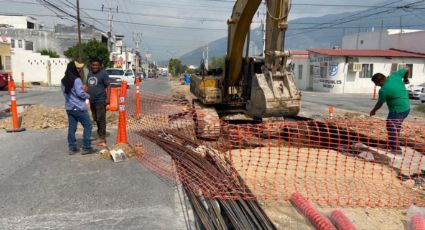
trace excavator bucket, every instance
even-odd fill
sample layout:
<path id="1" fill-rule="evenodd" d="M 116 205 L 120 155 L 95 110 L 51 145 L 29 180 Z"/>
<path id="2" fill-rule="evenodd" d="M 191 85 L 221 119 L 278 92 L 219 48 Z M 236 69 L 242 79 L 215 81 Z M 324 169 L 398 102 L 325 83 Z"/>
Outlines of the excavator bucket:
<path id="1" fill-rule="evenodd" d="M 300 108 L 301 93 L 296 86 L 292 74 L 287 72 L 279 76 L 272 76 L 270 72 L 267 71 L 263 74 L 256 74 L 252 80 L 252 84 L 251 97 L 247 104 L 247 112 L 249 116 L 260 118 L 285 116 L 286 117 L 290 117 L 298 115 Z"/>

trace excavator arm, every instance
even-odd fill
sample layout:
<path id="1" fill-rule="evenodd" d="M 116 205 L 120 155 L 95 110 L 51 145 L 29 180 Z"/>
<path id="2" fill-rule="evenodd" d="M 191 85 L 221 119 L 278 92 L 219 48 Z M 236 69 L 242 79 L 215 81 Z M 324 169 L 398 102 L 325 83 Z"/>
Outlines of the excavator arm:
<path id="1" fill-rule="evenodd" d="M 234 86 L 239 83 L 242 77 L 241 75 L 243 51 L 246 38 L 249 31 L 252 20 L 255 14 L 261 3 L 261 0 L 237 0 L 234 6 L 233 11 L 231 16 L 228 20 L 228 44 L 226 61 L 225 76 L 225 83 L 229 86 Z"/>

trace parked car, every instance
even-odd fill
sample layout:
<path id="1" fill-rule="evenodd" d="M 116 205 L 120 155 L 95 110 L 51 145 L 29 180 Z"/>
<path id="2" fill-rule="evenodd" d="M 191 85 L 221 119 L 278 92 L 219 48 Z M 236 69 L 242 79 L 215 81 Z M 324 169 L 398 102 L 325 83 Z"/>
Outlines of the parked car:
<path id="1" fill-rule="evenodd" d="M 126 70 L 123 76 L 122 80 L 125 80 L 128 84 L 129 85 L 134 85 L 135 83 L 135 78 L 136 76 L 133 70 L 131 69 L 127 69 L 129 70 Z"/>
<path id="2" fill-rule="evenodd" d="M 0 91 L 2 90 L 6 90 L 7 92 L 8 88 L 8 75 L 5 73 L 0 73 Z"/>
<path id="3" fill-rule="evenodd" d="M 106 69 L 107 74 L 108 73 L 110 81 L 110 83 L 112 87 L 120 87 L 123 79 L 124 73 L 125 72 L 121 69 L 115 68 L 108 68 L 110 69 Z"/>
<path id="4" fill-rule="evenodd" d="M 425 103 L 425 94 L 422 94 L 420 97 L 420 99 L 421 103 Z"/>
<path id="5" fill-rule="evenodd" d="M 409 95 L 409 98 L 412 99 L 417 100 L 421 100 L 421 96 L 424 95 L 425 95 L 425 86 L 421 85 L 423 86 L 413 86 L 409 87 L 408 91 Z"/>

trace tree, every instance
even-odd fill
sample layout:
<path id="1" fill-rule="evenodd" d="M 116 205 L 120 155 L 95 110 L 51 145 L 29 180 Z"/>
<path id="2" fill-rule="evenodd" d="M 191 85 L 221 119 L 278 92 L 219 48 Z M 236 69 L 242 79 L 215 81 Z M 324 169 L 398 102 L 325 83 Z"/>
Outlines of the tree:
<path id="1" fill-rule="evenodd" d="M 209 65 L 209 69 L 215 69 L 220 68 L 224 69 L 225 64 L 225 60 L 224 57 L 212 57 L 211 60 L 211 64 Z"/>
<path id="2" fill-rule="evenodd" d="M 44 49 L 40 51 L 41 55 L 45 55 L 50 57 L 51 58 L 58 58 L 61 56 L 58 53 L 52 50 L 46 49 Z"/>
<path id="3" fill-rule="evenodd" d="M 182 73 L 186 70 L 186 66 L 184 66 L 180 60 L 176 58 L 171 58 L 169 61 L 168 70 L 169 68 L 169 73 L 171 73 L 174 77 Z"/>
<path id="4" fill-rule="evenodd" d="M 100 42 L 95 39 L 93 39 L 89 41 L 89 42 L 81 44 L 82 54 L 82 62 L 89 64 L 90 62 L 93 58 L 97 58 L 101 60 L 104 67 L 109 67 L 110 65 L 109 52 L 106 44 Z M 74 45 L 76 46 L 71 47 L 67 50 L 64 52 L 65 56 L 71 59 L 77 59 L 78 57 L 78 44 Z"/>

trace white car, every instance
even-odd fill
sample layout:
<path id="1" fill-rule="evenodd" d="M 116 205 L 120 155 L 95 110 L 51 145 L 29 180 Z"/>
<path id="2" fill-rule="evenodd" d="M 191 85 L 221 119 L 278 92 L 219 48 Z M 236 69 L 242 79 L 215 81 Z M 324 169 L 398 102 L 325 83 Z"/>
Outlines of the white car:
<path id="1" fill-rule="evenodd" d="M 129 85 L 134 85 L 135 83 L 135 78 L 136 76 L 133 70 L 131 69 L 127 69 L 129 70 L 126 70 L 123 76 L 122 80 L 125 80 L 128 84 Z"/>
<path id="2" fill-rule="evenodd" d="M 408 90 L 409 94 L 409 98 L 412 99 L 416 100 L 420 100 L 424 101 L 420 98 L 424 98 L 423 97 L 421 97 L 425 95 L 425 87 L 423 86 L 410 86 Z"/>
<path id="3" fill-rule="evenodd" d="M 124 73 L 125 72 L 121 69 L 115 68 L 109 68 L 105 70 L 108 73 L 110 81 L 111 86 L 114 87 L 120 87 L 123 79 Z"/>

